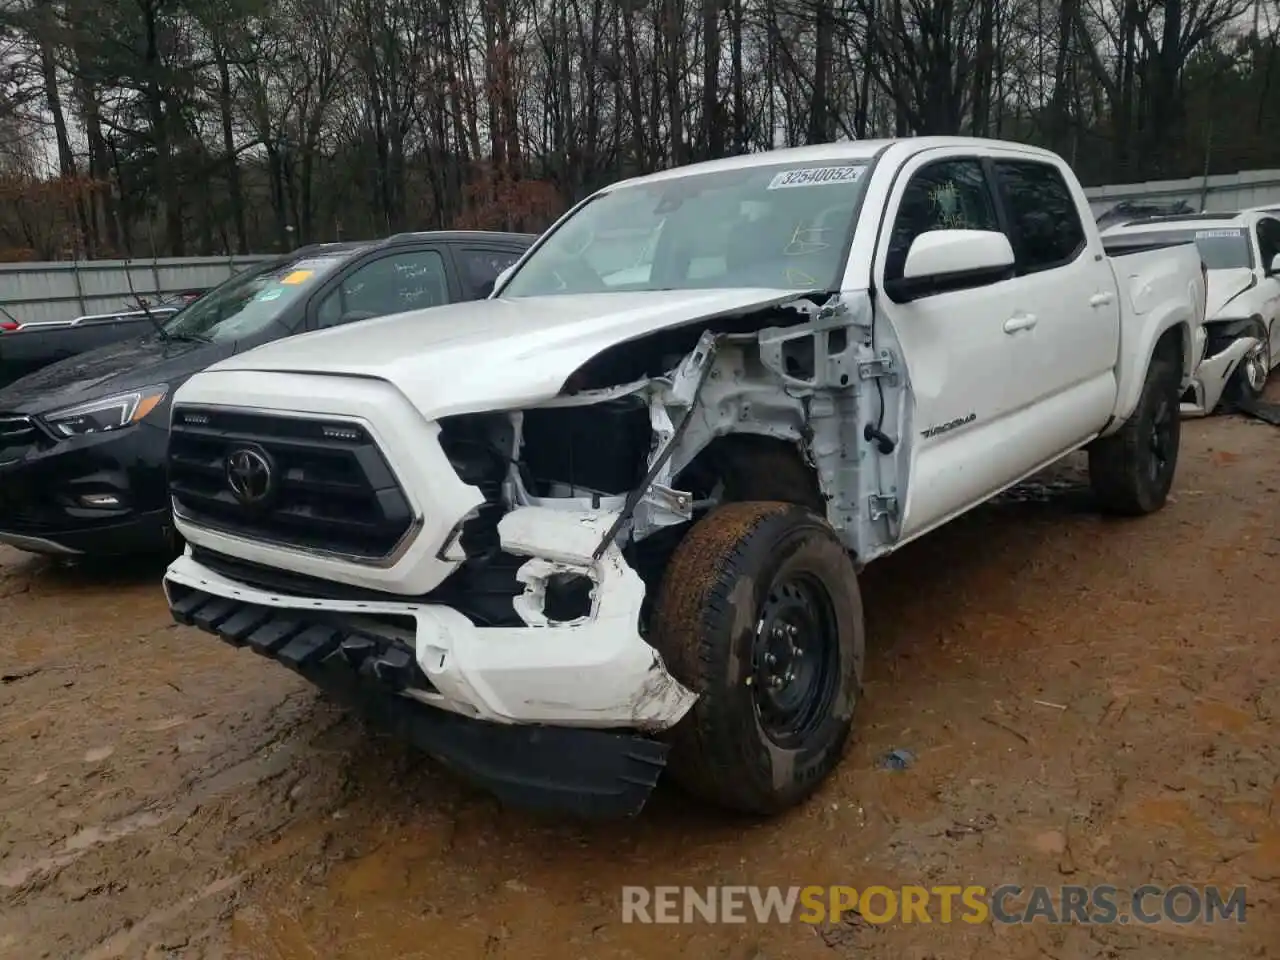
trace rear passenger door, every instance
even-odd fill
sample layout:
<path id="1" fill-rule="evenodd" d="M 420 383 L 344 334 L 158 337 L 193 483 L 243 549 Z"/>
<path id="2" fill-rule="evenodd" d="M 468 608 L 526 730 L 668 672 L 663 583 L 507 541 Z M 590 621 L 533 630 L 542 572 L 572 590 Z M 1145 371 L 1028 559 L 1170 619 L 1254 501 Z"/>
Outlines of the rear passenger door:
<path id="1" fill-rule="evenodd" d="M 488 297 L 499 274 L 518 260 L 525 250 L 468 243 L 454 245 L 453 250 L 464 298 L 470 300 Z"/>
<path id="2" fill-rule="evenodd" d="M 460 298 L 451 287 L 444 251 L 438 246 L 389 248 L 351 266 L 335 281 L 325 287 L 313 300 L 309 308 L 308 329 L 322 329 L 371 318 L 443 305 Z"/>
<path id="3" fill-rule="evenodd" d="M 1036 320 L 1025 341 L 1033 349 L 1028 361 L 1034 370 L 1036 389 L 1028 400 L 1039 405 L 1034 417 L 1039 451 L 1046 459 L 1064 451 L 1101 428 L 1114 408 L 1120 335 L 1120 307 L 1116 278 L 1095 231 L 1086 231 L 1083 218 L 1090 214 L 1085 198 L 1074 193 L 1062 168 L 1048 159 L 994 156 L 992 160 L 1016 260 L 1018 277 L 1009 284 L 1009 295 Z"/>

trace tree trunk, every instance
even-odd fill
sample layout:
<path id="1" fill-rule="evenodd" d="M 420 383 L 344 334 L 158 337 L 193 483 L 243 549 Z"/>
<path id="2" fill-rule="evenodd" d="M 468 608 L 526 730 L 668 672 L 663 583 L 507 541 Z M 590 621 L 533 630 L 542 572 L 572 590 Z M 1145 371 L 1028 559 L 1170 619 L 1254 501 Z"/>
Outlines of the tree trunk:
<path id="1" fill-rule="evenodd" d="M 702 0 L 703 77 L 702 136 L 703 157 L 711 159 L 725 155 L 725 131 L 721 117 L 719 83 L 720 49 L 719 13 L 721 0 Z"/>
<path id="2" fill-rule="evenodd" d="M 747 109 L 745 92 L 743 58 L 743 48 L 744 0 L 732 0 L 732 20 L 730 36 L 731 48 L 731 74 L 733 106 L 733 133 L 735 154 L 745 154 L 748 148 Z"/>
<path id="3" fill-rule="evenodd" d="M 225 50 L 218 48 L 215 53 L 219 80 L 218 100 L 223 144 L 224 163 L 237 252 L 244 254 L 249 253 L 240 171 L 234 137 L 234 119 L 233 90 L 228 62 Z"/>
<path id="4" fill-rule="evenodd" d="M 809 120 L 807 136 L 807 143 L 825 143 L 831 139 L 828 95 L 834 43 L 834 27 L 831 4 L 831 0 L 818 0 L 816 10 L 816 26 L 814 71 L 809 110 Z"/>
<path id="5" fill-rule="evenodd" d="M 683 122 L 683 101 L 680 82 L 683 71 L 683 11 L 680 0 L 662 0 L 663 10 L 663 46 L 665 54 L 665 92 L 670 140 L 670 162 L 674 167 L 686 163 Z"/>

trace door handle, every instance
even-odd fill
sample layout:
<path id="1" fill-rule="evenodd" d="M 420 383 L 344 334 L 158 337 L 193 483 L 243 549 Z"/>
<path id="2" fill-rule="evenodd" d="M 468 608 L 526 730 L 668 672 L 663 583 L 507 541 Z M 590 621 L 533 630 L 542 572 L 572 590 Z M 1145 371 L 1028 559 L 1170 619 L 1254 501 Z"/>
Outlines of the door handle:
<path id="1" fill-rule="evenodd" d="M 1089 301 L 1090 306 L 1095 309 L 1110 305 L 1113 301 L 1113 294 L 1104 292 L 1093 295 Z"/>
<path id="2" fill-rule="evenodd" d="M 1037 324 L 1038 320 L 1034 314 L 1024 313 L 1016 314 L 1005 322 L 1003 328 L 1006 333 L 1013 334 L 1023 330 L 1030 330 Z"/>

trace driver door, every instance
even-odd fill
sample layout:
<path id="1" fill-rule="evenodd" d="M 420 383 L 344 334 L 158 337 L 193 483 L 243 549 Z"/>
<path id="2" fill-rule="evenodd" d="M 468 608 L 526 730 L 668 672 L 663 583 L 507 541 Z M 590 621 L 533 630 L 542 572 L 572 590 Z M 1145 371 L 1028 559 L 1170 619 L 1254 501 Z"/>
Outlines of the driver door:
<path id="1" fill-rule="evenodd" d="M 1035 467 L 1043 455 L 1034 437 L 1038 419 L 1029 406 L 1038 393 L 1036 355 L 1027 321 L 1038 307 L 1031 287 L 1013 278 L 930 294 L 908 303 L 895 303 L 882 293 L 876 296 L 876 340 L 881 343 L 881 325 L 888 323 L 908 372 L 910 404 L 900 436 L 898 477 L 907 474 L 907 497 L 901 513 L 898 543 L 914 538 L 982 500 Z M 1004 230 L 993 175 L 978 155 L 945 156 L 932 151 L 904 166 L 891 192 L 873 270 L 876 289 L 883 292 L 885 279 L 901 278 L 910 245 L 918 236 L 936 229 Z"/>
<path id="2" fill-rule="evenodd" d="M 1270 272 L 1271 260 L 1280 253 L 1280 220 L 1270 217 L 1264 217 L 1259 220 L 1256 231 L 1261 259 L 1259 274 L 1263 295 L 1260 310 L 1270 333 L 1270 350 L 1271 362 L 1273 367 L 1280 358 L 1280 324 L 1276 321 L 1280 313 L 1280 275 Z"/>

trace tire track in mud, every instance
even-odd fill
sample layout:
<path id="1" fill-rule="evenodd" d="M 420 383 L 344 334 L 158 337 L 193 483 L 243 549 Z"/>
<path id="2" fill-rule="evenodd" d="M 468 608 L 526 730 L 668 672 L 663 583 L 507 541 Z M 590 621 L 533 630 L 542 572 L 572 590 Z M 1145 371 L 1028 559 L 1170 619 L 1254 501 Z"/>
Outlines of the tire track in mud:
<path id="1" fill-rule="evenodd" d="M 13 627 L 0 636 L 0 672 L 14 679 L 0 687 L 0 770 L 5 786 L 0 823 L 0 957 L 135 956 L 149 937 L 203 955 L 204 936 L 164 936 L 165 927 L 210 925 L 226 913 L 249 874 L 233 869 L 236 852 L 259 843 L 336 792 L 325 785 L 340 781 L 316 762 L 333 759 L 338 772 L 358 732 L 349 728 L 338 749 L 324 743 L 353 724 L 302 683 L 206 644 L 192 643 L 170 622 L 152 577 L 107 576 L 105 589 L 92 572 L 64 570 L 40 560 L 14 562 L 14 554 L 0 549 L 0 620 Z M 137 622 L 132 636 L 96 630 L 76 617 L 99 612 L 99 623 Z M 70 628 L 62 631 L 48 622 L 49 609 Z"/>
<path id="2" fill-rule="evenodd" d="M 60 871 L 97 847 L 114 843 L 144 830 L 161 827 L 175 819 L 187 822 L 207 803 L 241 788 L 265 789 L 294 769 L 299 763 L 298 735 L 301 727 L 311 718 L 309 708 L 290 719 L 280 720 L 276 715 L 297 704 L 303 695 L 293 694 L 270 711 L 265 726 L 273 731 L 264 739 L 252 744 L 232 744 L 225 753 L 179 785 L 177 792 L 181 800 L 159 805 L 151 802 L 111 822 L 84 827 L 66 839 L 59 850 L 49 856 L 21 859 L 15 862 L 7 858 L 0 861 L 0 888 L 8 890 L 38 890 Z"/>

